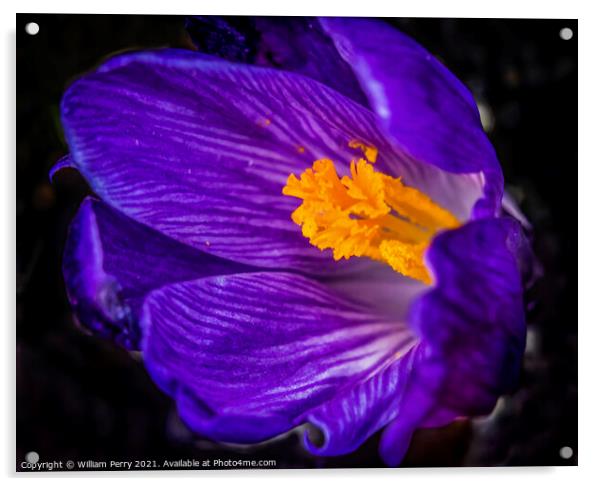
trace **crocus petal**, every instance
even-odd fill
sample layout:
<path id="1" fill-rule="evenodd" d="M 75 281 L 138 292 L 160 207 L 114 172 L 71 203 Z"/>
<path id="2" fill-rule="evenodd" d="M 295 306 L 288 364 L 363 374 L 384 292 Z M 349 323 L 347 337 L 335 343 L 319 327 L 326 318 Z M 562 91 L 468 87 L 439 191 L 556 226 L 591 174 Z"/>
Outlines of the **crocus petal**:
<path id="1" fill-rule="evenodd" d="M 138 315 L 143 299 L 151 290 L 173 282 L 248 270 L 246 266 L 208 255 L 170 239 L 151 229 L 133 221 L 98 200 L 87 198 L 82 204 L 70 227 L 64 255 L 63 270 L 69 300 L 81 323 L 97 334 L 114 340 L 127 348 L 136 349 L 139 343 Z"/>
<path id="2" fill-rule="evenodd" d="M 70 154 L 67 154 L 59 159 L 52 167 L 49 172 L 49 179 L 51 183 L 56 173 L 64 169 L 69 168 L 76 168 L 76 167 Z"/>
<path id="3" fill-rule="evenodd" d="M 424 340 L 421 344 L 423 360 L 413 368 L 404 390 L 404 400 L 400 401 L 393 420 L 385 427 L 379 447 L 380 454 L 385 463 L 390 466 L 396 466 L 400 464 L 408 449 L 414 432 L 419 427 L 424 426 L 433 412 L 438 406 L 437 400 L 447 372 L 446 364 Z"/>
<path id="4" fill-rule="evenodd" d="M 427 193 L 437 202 L 465 218 L 481 192 L 481 186 L 472 179 L 444 172 L 430 165 L 416 162 L 391 145 L 379 130 L 373 113 L 320 83 L 293 73 L 213 61 L 190 51 L 166 50 L 130 54 L 115 58 L 71 86 L 63 98 L 62 109 L 63 122 L 74 162 L 100 197 L 129 216 L 162 232 L 179 241 L 217 255 L 250 264 L 272 268 L 289 268 L 311 272 L 331 273 L 346 267 L 333 262 L 329 252 L 321 252 L 310 245 L 290 218 L 299 201 L 281 194 L 289 173 L 301 173 L 316 159 L 327 157 L 334 160 L 340 173 L 348 171 L 348 161 L 359 153 L 349 147 L 350 140 L 359 140 L 378 148 L 383 167 L 393 158 L 407 183 Z"/>
<path id="5" fill-rule="evenodd" d="M 218 56 L 227 60 L 277 68 L 302 74 L 323 83 L 359 103 L 368 106 L 367 100 L 350 67 L 340 56 L 332 41 L 315 18 L 307 17 L 234 17 L 200 16 L 187 18 L 186 28 L 200 52 Z"/>
<path id="6" fill-rule="evenodd" d="M 499 395 L 507 391 L 515 384 L 525 343 L 526 332 L 523 301 L 523 286 L 520 264 L 526 244 L 519 222 L 508 218 L 471 223 L 459 230 L 440 235 L 433 244 L 428 256 L 430 263 L 436 270 L 438 282 L 437 288 L 417 301 L 411 317 L 420 323 L 421 332 L 429 336 L 429 341 L 446 356 L 452 366 L 443 403 L 468 415 L 490 413 Z M 441 325 L 435 326 L 437 319 Z"/>
<path id="7" fill-rule="evenodd" d="M 313 280 L 293 274 L 261 272 L 184 282 L 165 287 L 152 293 L 145 302 L 142 321 L 144 332 L 143 357 L 149 372 L 161 388 L 177 400 L 181 416 L 192 429 L 214 440 L 242 443 L 258 442 L 286 431 L 307 420 L 324 421 L 325 409 L 318 408 L 334 398 L 340 404 L 345 400 L 354 410 L 353 415 L 337 425 L 342 429 L 328 434 L 339 451 L 341 446 L 340 434 L 354 434 L 349 446 L 354 448 L 389 417 L 387 409 L 395 405 L 408 367 L 398 361 L 415 347 L 414 334 L 400 322 L 391 322 L 351 302 Z"/>
<path id="8" fill-rule="evenodd" d="M 519 263 L 525 242 L 520 226 L 515 220 L 503 218 L 474 221 L 456 230 L 448 231 L 435 238 L 426 257 L 437 280 L 434 288 L 416 299 L 410 310 L 409 322 L 424 344 L 428 344 L 433 359 L 444 367 L 445 375 L 430 395 L 431 407 L 425 407 L 426 414 L 410 416 L 403 412 L 388 426 L 381 443 L 381 452 L 387 463 L 394 465 L 401 462 L 409 437 L 416 427 L 440 425 L 457 417 L 480 415 L 490 413 L 500 395 L 509 391 L 516 383 L 525 342 L 525 323 L 522 298 L 523 288 Z"/>
<path id="9" fill-rule="evenodd" d="M 407 428 L 407 434 L 396 434 L 396 451 L 404 453 L 404 444 L 409 444 L 413 431 L 433 406 L 436 395 L 445 371 L 441 363 L 434 359 L 427 346 L 422 343 L 417 343 L 405 353 L 397 353 L 394 361 L 391 365 L 367 379 L 358 383 L 354 383 L 341 391 L 337 396 L 306 414 L 306 420 L 320 428 L 324 436 L 324 443 L 318 446 L 312 443 L 307 433 L 304 439 L 307 449 L 318 455 L 338 455 L 352 452 L 373 434 L 399 416 L 403 418 L 403 423 Z"/>
<path id="10" fill-rule="evenodd" d="M 340 53 L 353 69 L 373 108 L 392 137 L 412 156 L 448 171 L 459 173 L 483 173 L 486 179 L 485 197 L 475 206 L 474 217 L 487 217 L 499 212 L 503 190 L 503 176 L 493 148 L 482 128 L 476 103 L 467 88 L 431 54 L 416 42 L 383 21 L 371 19 L 343 18 L 323 18 L 320 23 L 332 37 Z"/>

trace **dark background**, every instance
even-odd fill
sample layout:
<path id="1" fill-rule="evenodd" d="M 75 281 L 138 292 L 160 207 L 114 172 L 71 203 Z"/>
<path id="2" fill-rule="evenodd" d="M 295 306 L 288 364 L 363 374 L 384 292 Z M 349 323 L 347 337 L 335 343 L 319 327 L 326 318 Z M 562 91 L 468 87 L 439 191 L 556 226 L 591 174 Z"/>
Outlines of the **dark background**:
<path id="1" fill-rule="evenodd" d="M 41 461 L 56 460 L 208 459 L 217 458 L 277 459 L 279 467 L 354 467 L 383 466 L 377 454 L 377 435 L 354 454 L 338 458 L 316 458 L 306 453 L 295 433 L 277 442 L 251 448 L 221 448 L 191 435 L 179 421 L 171 403 L 148 378 L 139 357 L 81 331 L 73 321 L 64 290 L 60 267 L 67 227 L 88 187 L 74 171 L 61 171 L 51 186 L 47 174 L 54 162 L 67 151 L 61 132 L 58 109 L 62 93 L 71 80 L 117 50 L 163 46 L 194 48 L 185 31 L 182 16 L 17 15 L 17 469 L 28 451 L 38 451 Z M 513 395 L 504 398 L 492 418 L 459 422 L 445 428 L 417 431 L 404 466 L 477 465 L 575 465 L 577 456 L 577 20 L 388 19 L 443 60 L 452 71 L 467 84 L 494 122 L 489 132 L 503 166 L 508 189 L 534 226 L 534 248 L 545 274 L 527 294 L 529 333 L 521 381 Z M 24 25 L 32 20 L 41 25 L 38 36 L 26 35 Z M 575 34 L 571 40 L 561 40 L 559 30 L 569 26 Z M 568 445 L 576 453 L 568 460 L 560 457 L 559 450 Z"/>

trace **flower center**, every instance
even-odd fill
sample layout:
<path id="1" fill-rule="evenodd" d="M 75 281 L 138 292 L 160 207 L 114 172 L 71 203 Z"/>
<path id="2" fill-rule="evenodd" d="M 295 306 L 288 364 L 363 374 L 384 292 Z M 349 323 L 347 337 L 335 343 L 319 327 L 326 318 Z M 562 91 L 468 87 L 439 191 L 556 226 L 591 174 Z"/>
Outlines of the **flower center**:
<path id="1" fill-rule="evenodd" d="M 292 214 L 292 220 L 302 228 L 303 235 L 309 239 L 310 243 L 321 250 L 332 249 L 335 260 L 365 256 L 390 265 L 395 271 L 428 284 L 432 281 L 423 258 L 426 249 L 432 238 L 438 231 L 459 226 L 459 222 L 452 213 L 433 202 L 428 196 L 416 189 L 403 184 L 401 180 L 376 171 L 373 166 L 377 155 L 376 149 L 352 140 L 349 147 L 362 149 L 365 158 L 353 159 L 350 165 L 350 176 L 339 177 L 331 159 L 318 159 L 298 177 L 290 174 L 282 194 L 302 199 L 302 203 Z"/>

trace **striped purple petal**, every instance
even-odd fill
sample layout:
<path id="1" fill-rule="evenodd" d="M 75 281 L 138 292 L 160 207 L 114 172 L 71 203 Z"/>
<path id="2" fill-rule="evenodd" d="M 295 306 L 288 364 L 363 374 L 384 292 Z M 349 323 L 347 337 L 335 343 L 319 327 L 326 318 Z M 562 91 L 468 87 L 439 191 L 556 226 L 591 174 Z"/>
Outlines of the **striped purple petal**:
<path id="1" fill-rule="evenodd" d="M 382 412 L 398 403 L 390 399 L 403 387 L 405 368 L 399 366 L 399 357 L 411 352 L 416 343 L 413 333 L 401 322 L 390 321 L 345 298 L 316 281 L 294 274 L 261 272 L 203 279 L 167 286 L 152 293 L 145 302 L 143 318 L 144 333 L 143 356 L 149 372 L 162 389 L 176 399 L 181 416 L 193 430 L 214 440 L 242 443 L 252 443 L 273 437 L 304 422 L 309 411 L 354 389 L 357 384 L 369 381 L 376 375 L 382 375 L 372 390 L 352 392 L 364 395 L 364 401 L 351 404 L 364 408 L 355 410 L 355 418 L 350 425 L 359 427 L 356 438 L 348 447 L 356 446 L 388 416 Z M 381 387 L 389 392 L 376 393 Z M 392 364 L 396 369 L 387 371 Z"/>
<path id="2" fill-rule="evenodd" d="M 351 140 L 359 140 L 378 148 L 381 171 L 394 166 L 406 182 L 429 194 L 434 200 L 466 219 L 482 190 L 480 182 L 471 176 L 446 173 L 430 165 L 416 162 L 391 145 L 380 131 L 372 113 L 344 96 L 308 78 L 291 73 L 209 60 L 189 51 L 167 50 L 129 54 L 115 58 L 71 86 L 63 98 L 62 116 L 74 163 L 102 199 L 131 217 L 181 242 L 222 257 L 269 268 L 288 268 L 317 273 L 330 273 L 343 267 L 334 264 L 330 255 L 310 246 L 290 217 L 298 202 L 282 196 L 281 191 L 289 174 L 302 172 L 316 159 L 327 157 L 333 159 L 341 173 L 348 171 L 348 161 L 359 154 L 348 146 Z"/>
<path id="3" fill-rule="evenodd" d="M 172 240 L 157 232 L 132 220 L 98 200 L 87 198 L 82 204 L 70 227 L 64 253 L 63 268 L 65 283 L 70 302 L 80 322 L 94 333 L 113 340 L 130 349 L 138 349 L 140 334 L 138 324 L 138 318 L 143 299 L 152 290 L 170 283 L 213 275 L 218 275 L 249 271 L 249 267 L 212 256 Z"/>
<path id="4" fill-rule="evenodd" d="M 435 405 L 436 396 L 445 372 L 442 362 L 432 355 L 428 346 L 418 341 L 412 348 L 396 353 L 394 362 L 388 367 L 364 380 L 353 382 L 342 388 L 335 397 L 307 413 L 306 417 L 307 421 L 320 429 L 324 436 L 323 444 L 315 445 L 306 433 L 304 440 L 306 446 L 313 454 L 330 456 L 351 453 L 372 435 L 397 418 L 405 424 L 405 433 L 397 434 L 395 448 L 403 455 L 415 429 L 424 419 Z M 386 449 L 382 455 L 387 460 Z"/>

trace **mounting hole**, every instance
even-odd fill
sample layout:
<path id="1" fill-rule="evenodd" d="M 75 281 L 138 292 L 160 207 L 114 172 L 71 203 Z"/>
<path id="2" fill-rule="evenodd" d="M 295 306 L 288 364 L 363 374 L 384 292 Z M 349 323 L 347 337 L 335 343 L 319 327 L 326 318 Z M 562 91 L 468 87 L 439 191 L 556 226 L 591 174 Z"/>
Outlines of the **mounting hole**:
<path id="1" fill-rule="evenodd" d="M 33 36 L 38 34 L 40 28 L 38 24 L 34 22 L 30 22 L 25 25 L 25 29 L 26 33 Z"/>
<path id="2" fill-rule="evenodd" d="M 559 450 L 560 457 L 566 460 L 570 459 L 573 455 L 573 450 L 572 448 L 568 446 L 564 446 Z"/>
<path id="3" fill-rule="evenodd" d="M 36 464 L 39 460 L 39 455 L 38 453 L 34 451 L 29 451 L 25 456 L 26 461 L 31 464 Z"/>
<path id="4" fill-rule="evenodd" d="M 559 35 L 561 38 L 562 39 L 567 41 L 573 38 L 573 32 L 571 28 L 565 27 L 559 31 Z"/>

